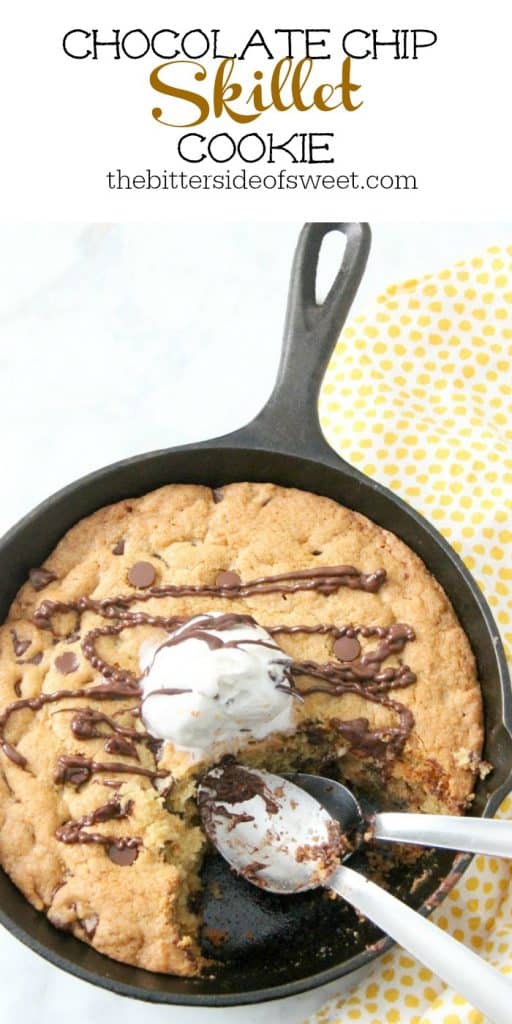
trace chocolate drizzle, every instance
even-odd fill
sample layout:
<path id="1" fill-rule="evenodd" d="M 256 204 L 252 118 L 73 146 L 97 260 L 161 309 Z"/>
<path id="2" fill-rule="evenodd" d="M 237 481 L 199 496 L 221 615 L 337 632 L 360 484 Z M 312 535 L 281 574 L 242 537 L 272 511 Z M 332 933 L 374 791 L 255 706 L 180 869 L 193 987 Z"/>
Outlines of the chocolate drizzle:
<path id="1" fill-rule="evenodd" d="M 276 661 L 285 661 L 286 684 L 278 687 L 300 700 L 315 692 L 333 696 L 351 693 L 387 708 L 399 719 L 395 726 L 371 731 L 367 719 L 331 720 L 356 754 L 382 759 L 399 755 L 415 722 L 409 709 L 389 696 L 390 691 L 409 686 L 417 678 L 406 664 L 382 665 L 390 655 L 399 655 L 416 634 L 410 626 L 399 623 L 387 626 L 317 624 L 313 625 L 277 625 L 263 627 L 272 638 L 282 635 L 313 634 L 331 636 L 335 660 L 324 663 L 290 660 L 275 643 L 263 639 L 223 640 L 218 634 L 240 625 L 256 626 L 253 616 L 230 613 L 222 615 L 164 616 L 131 609 L 132 604 L 159 598 L 192 597 L 234 599 L 274 593 L 285 595 L 306 591 L 329 595 L 344 587 L 376 594 L 387 577 L 382 568 L 366 574 L 350 565 L 319 567 L 260 577 L 243 583 L 235 571 L 225 570 L 217 574 L 215 584 L 195 585 L 187 584 L 152 586 L 155 570 L 150 563 L 136 563 L 129 572 L 130 582 L 137 592 L 99 599 L 83 596 L 71 602 L 45 600 L 37 607 L 33 620 L 35 627 L 51 632 L 55 641 L 76 639 L 82 613 L 92 612 L 108 622 L 91 629 L 81 641 L 83 655 L 104 681 L 76 689 L 62 689 L 12 701 L 0 715 L 0 748 L 17 767 L 26 768 L 26 758 L 4 737 L 7 724 L 12 714 L 27 708 L 35 713 L 47 704 L 72 699 L 137 701 L 137 707 L 123 708 L 118 714 L 140 715 L 142 700 L 140 677 L 116 663 L 110 664 L 98 653 L 96 643 L 104 637 L 117 638 L 124 630 L 143 625 L 165 630 L 169 636 L 157 650 L 194 638 L 207 644 L 212 649 L 259 644 L 276 650 Z M 113 716 L 89 706 L 78 708 L 63 708 L 53 713 L 74 712 L 69 725 L 74 736 L 82 740 L 103 737 L 106 753 L 128 757 L 132 763 L 96 761 L 81 754 L 59 756 L 53 781 L 79 788 L 97 774 L 138 774 L 154 780 L 168 776 L 168 772 L 140 766 L 137 744 L 145 744 L 156 758 L 162 743 L 144 731 L 119 724 Z M 86 831 L 94 823 L 127 816 L 130 810 L 116 798 L 82 818 L 66 823 L 57 830 L 60 842 L 101 843 L 115 864 L 133 864 L 142 841 L 136 837 L 117 838 Z M 60 635 L 54 627 L 54 617 L 73 612 L 77 620 L 70 634 Z M 31 570 L 30 581 L 39 590 L 58 577 L 46 569 Z M 65 652 L 55 662 L 61 672 L 74 672 L 79 664 L 73 652 Z M 19 657 L 31 644 L 11 631 L 14 653 Z M 251 798 L 245 794 L 243 768 L 237 778 L 237 803 Z M 187 687 L 166 687 L 147 695 L 188 693 Z M 373 649 L 362 651 L 360 640 L 376 637 L 377 644 Z M 297 686 L 297 680 L 305 676 L 314 681 L 305 688 Z M 125 541 L 117 541 L 112 554 L 122 555 Z M 116 787 L 121 784 L 113 778 L 102 780 L 101 784 Z M 232 827 L 247 817 L 237 815 Z M 253 786 L 254 775 L 246 773 Z"/>
<path id="2" fill-rule="evenodd" d="M 154 753 L 159 747 L 161 743 L 148 733 L 131 727 L 121 725 L 112 717 L 92 707 L 86 707 L 77 711 L 73 709 L 61 709 L 75 711 L 70 723 L 72 733 L 76 738 L 83 739 L 106 737 L 104 748 L 106 752 L 138 758 L 136 743 L 146 744 Z M 104 726 L 105 724 L 111 731 L 105 733 Z"/>
<path id="3" fill-rule="evenodd" d="M 388 730 L 370 730 L 368 718 L 358 718 L 344 721 L 332 718 L 331 722 L 342 737 L 346 739 L 352 753 L 360 757 L 366 757 L 370 756 L 380 760 L 386 759 L 390 739 Z"/>
<path id="4" fill-rule="evenodd" d="M 62 755 L 58 759 L 56 768 L 54 772 L 54 781 L 58 784 L 71 783 L 77 790 L 96 773 L 110 772 L 142 775 L 152 779 L 167 777 L 168 772 L 164 770 L 154 770 L 137 765 L 133 765 L 122 762 L 99 762 L 81 755 Z"/>
<path id="5" fill-rule="evenodd" d="M 254 821 L 254 816 L 246 813 L 235 813 L 231 811 L 226 807 L 220 805 L 216 807 L 216 814 L 224 817 L 229 820 L 228 831 L 232 831 L 237 825 L 246 822 Z"/>
<path id="6" fill-rule="evenodd" d="M 218 767 L 208 771 L 198 791 L 198 805 L 203 825 L 211 839 L 215 842 L 216 819 L 220 815 L 229 820 L 228 831 L 232 831 L 238 824 L 254 820 L 253 816 L 248 813 L 232 810 L 232 806 L 242 804 L 258 796 L 263 800 L 267 813 L 273 815 L 278 813 L 279 807 L 272 794 L 258 774 L 237 763 L 233 756 L 226 756 Z"/>
<path id="7" fill-rule="evenodd" d="M 119 798 L 114 798 L 78 819 L 67 821 L 56 829 L 55 835 L 59 841 L 68 844 L 91 841 L 91 833 L 86 833 L 84 837 L 81 834 L 84 828 L 102 822 L 113 820 L 125 819 L 131 812 L 133 805 L 133 801 L 128 801 L 123 807 Z"/>
<path id="8" fill-rule="evenodd" d="M 238 804 L 246 802 L 259 795 L 264 802 L 267 812 L 271 815 L 277 813 L 279 809 L 277 804 L 265 785 L 264 780 L 254 772 L 235 762 L 233 757 L 224 757 L 220 768 L 209 772 L 207 777 L 208 793 L 205 799 L 231 804 Z M 229 770 L 225 770 L 226 766 Z"/>
<path id="9" fill-rule="evenodd" d="M 17 634 L 15 629 L 11 629 L 10 634 L 12 639 L 13 649 L 15 654 L 17 658 L 21 657 L 31 645 L 31 640 L 23 640 L 19 638 Z"/>
<path id="10" fill-rule="evenodd" d="M 142 840 L 138 837 L 117 837 L 105 834 L 86 831 L 88 827 L 95 824 L 112 820 L 126 819 L 130 814 L 133 807 L 133 801 L 129 801 L 123 806 L 117 797 L 96 808 L 92 812 L 77 819 L 67 821 L 56 829 L 55 835 L 58 840 L 66 844 L 94 844 L 104 846 L 108 855 L 113 862 L 122 866 L 132 865 L 138 855 L 138 851 L 142 844 Z"/>
<path id="11" fill-rule="evenodd" d="M 157 587 L 147 587 L 141 592 L 119 595 L 96 600 L 85 596 L 70 602 L 45 600 L 36 610 L 33 621 L 38 628 L 51 629 L 51 618 L 56 613 L 73 611 L 79 613 L 90 610 L 106 618 L 126 619 L 126 610 L 135 602 L 144 602 L 155 598 L 176 597 L 212 597 L 237 598 L 269 593 L 296 593 L 302 591 L 316 591 L 325 595 L 332 594 L 342 587 L 376 593 L 385 581 L 387 573 L 382 569 L 366 574 L 349 565 L 319 567 L 303 570 L 295 570 L 287 573 L 262 577 L 234 586 L 199 585 L 185 584 L 179 585 L 167 584 Z M 147 622 L 146 617 L 140 617 L 139 622 Z M 149 624 L 160 624 L 156 621 Z"/>
<path id="12" fill-rule="evenodd" d="M 7 705 L 0 715 L 0 747 L 11 760 L 22 767 L 26 767 L 26 759 L 7 742 L 4 735 L 5 726 L 13 713 L 26 709 L 36 712 L 46 705 L 65 699 L 78 699 L 89 697 L 97 699 L 124 699 L 138 695 L 139 689 L 137 685 L 121 684 L 115 684 L 108 682 L 96 684 L 79 689 L 63 689 L 42 693 L 32 698 L 22 698 Z"/>
<path id="13" fill-rule="evenodd" d="M 133 741 L 122 736 L 112 735 L 105 740 L 104 745 L 105 752 L 114 755 L 118 755 L 135 758 L 135 760 L 139 760 L 137 749 Z"/>
<path id="14" fill-rule="evenodd" d="M 116 621 L 89 631 L 82 643 L 82 651 L 92 667 L 101 673 L 106 682 L 76 691 L 57 691 L 31 700 L 15 702 L 7 707 L 0 719 L 0 745 L 12 760 L 12 747 L 3 738 L 3 729 L 10 714 L 23 706 L 36 710 L 48 701 L 70 696 L 90 696 L 99 699 L 121 699 L 131 696 L 140 696 L 139 678 L 128 670 L 107 662 L 96 651 L 96 641 L 102 637 L 119 635 L 125 629 L 143 625 L 159 627 L 171 632 L 179 626 L 186 627 L 165 641 L 168 646 L 193 637 L 207 642 L 210 647 L 237 646 L 237 641 L 224 642 L 208 630 L 208 624 L 218 632 L 240 624 L 255 624 L 251 616 L 235 615 L 193 617 L 196 621 L 177 616 L 166 617 L 128 610 L 134 601 L 145 601 L 152 597 L 209 596 L 232 598 L 261 593 L 286 593 L 312 589 L 326 595 L 344 586 L 376 593 L 387 577 L 383 569 L 366 574 L 349 565 L 298 570 L 235 584 L 231 573 L 228 587 L 222 581 L 222 574 L 217 586 L 168 585 L 148 588 L 141 593 L 115 596 L 98 600 L 84 596 L 73 602 L 43 601 L 36 611 L 33 622 L 40 628 L 48 629 L 58 638 L 52 623 L 53 615 L 73 611 L 79 616 L 86 611 L 93 611 L 105 618 Z M 396 624 L 390 627 L 320 625 L 272 626 L 266 630 L 272 637 L 281 634 L 330 634 L 335 639 L 377 636 L 380 641 L 376 649 L 354 659 L 323 665 L 313 662 L 292 663 L 288 679 L 289 692 L 301 697 L 313 692 L 324 692 L 336 695 L 346 692 L 357 693 L 398 713 L 400 720 L 399 728 L 404 742 L 410 730 L 409 712 L 396 702 L 385 698 L 385 692 L 414 683 L 414 673 L 405 665 L 381 668 L 382 662 L 391 654 L 400 652 L 408 640 L 414 639 L 414 633 L 410 626 Z M 298 690 L 291 676 L 311 675 L 322 682 L 306 690 Z M 249 642 L 266 643 L 260 639 Z M 15 763 L 21 764 L 19 754 Z"/>

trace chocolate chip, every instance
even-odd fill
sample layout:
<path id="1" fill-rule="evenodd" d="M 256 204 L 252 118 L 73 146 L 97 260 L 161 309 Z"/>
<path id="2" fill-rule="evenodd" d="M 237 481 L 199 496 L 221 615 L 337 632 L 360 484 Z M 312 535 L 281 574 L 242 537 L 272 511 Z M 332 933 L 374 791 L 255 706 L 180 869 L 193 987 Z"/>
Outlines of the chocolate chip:
<path id="1" fill-rule="evenodd" d="M 131 568 L 128 575 L 128 580 L 131 585 L 137 588 L 142 589 L 148 588 L 154 583 L 156 575 L 155 569 L 151 563 L 143 561 L 134 564 Z"/>
<path id="2" fill-rule="evenodd" d="M 134 742 L 127 738 L 122 736 L 112 735 L 105 740 L 104 745 L 104 750 L 108 753 L 116 755 L 122 755 L 135 758 L 135 759 L 139 760 L 137 750 Z"/>
<path id="3" fill-rule="evenodd" d="M 325 744 L 327 733 L 322 727 L 312 725 L 305 728 L 306 737 L 309 743 L 314 746 Z"/>
<path id="4" fill-rule="evenodd" d="M 220 489 L 213 489 L 212 491 L 213 501 L 215 504 L 219 503 L 223 500 L 224 496 L 223 491 Z"/>
<path id="5" fill-rule="evenodd" d="M 361 651 L 361 647 L 359 641 L 355 637 L 343 636 L 336 640 L 334 647 L 334 652 L 337 658 L 341 661 L 352 661 L 359 657 Z"/>
<path id="6" fill-rule="evenodd" d="M 81 785 L 88 781 L 92 773 L 91 766 L 92 762 L 80 755 L 75 756 L 63 755 L 58 759 L 56 767 L 54 771 L 54 783 L 61 784 L 69 783 L 79 789 Z"/>
<path id="7" fill-rule="evenodd" d="M 241 584 L 241 578 L 236 572 L 228 571 L 222 571 L 217 575 L 215 583 L 216 587 L 227 589 L 231 589 L 239 587 Z"/>
<path id="8" fill-rule="evenodd" d="M 125 540 L 121 539 L 117 541 L 112 550 L 112 554 L 117 555 L 123 555 L 125 550 Z"/>
<path id="9" fill-rule="evenodd" d="M 12 628 L 11 633 L 12 643 L 15 655 L 18 657 L 22 656 L 31 644 L 31 640 L 23 640 L 18 637 L 15 630 Z"/>
<path id="10" fill-rule="evenodd" d="M 86 782 L 87 782 L 90 776 L 89 768 L 85 767 L 83 768 L 71 768 L 66 774 L 64 781 L 69 783 L 78 789 Z"/>
<path id="11" fill-rule="evenodd" d="M 29 581 L 37 592 L 43 589 L 51 582 L 58 579 L 57 574 L 52 571 L 42 568 L 37 568 L 29 570 Z"/>
<path id="12" fill-rule="evenodd" d="M 66 675 L 76 671 L 79 666 L 79 661 L 75 653 L 70 651 L 67 651 L 57 657 L 55 661 L 55 666 L 60 673 Z"/>
<path id="13" fill-rule="evenodd" d="M 131 866 L 137 858 L 138 854 L 138 850 L 137 846 L 122 846 L 112 842 L 106 849 L 107 854 L 113 863 L 120 866 Z"/>
<path id="14" fill-rule="evenodd" d="M 42 660 L 43 656 L 42 652 L 39 652 L 35 654 L 35 655 L 28 659 L 26 661 L 27 664 L 31 664 L 38 665 Z"/>

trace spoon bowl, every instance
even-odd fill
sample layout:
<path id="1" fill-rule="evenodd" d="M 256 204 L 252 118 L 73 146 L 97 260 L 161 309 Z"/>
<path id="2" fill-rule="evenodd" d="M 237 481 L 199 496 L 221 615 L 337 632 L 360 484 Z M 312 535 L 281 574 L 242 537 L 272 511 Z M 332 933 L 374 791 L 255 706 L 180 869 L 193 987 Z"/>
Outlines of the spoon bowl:
<path id="1" fill-rule="evenodd" d="M 360 803 L 352 791 L 342 783 L 321 776 L 298 772 L 296 773 L 284 773 L 283 777 L 296 786 L 301 788 L 322 805 L 332 818 L 338 822 L 343 833 L 350 841 L 349 845 L 344 854 L 344 859 L 352 855 L 359 844 L 363 841 L 364 835 L 368 828 L 371 815 L 365 814 Z"/>
<path id="2" fill-rule="evenodd" d="M 204 827 L 213 844 L 236 872 L 254 884 L 270 892 L 282 894 L 302 892 L 319 886 L 336 868 L 345 849 L 343 833 L 338 823 L 316 798 L 299 786 L 278 776 L 231 763 L 217 766 L 208 772 L 198 789 L 198 803 Z"/>
<path id="3" fill-rule="evenodd" d="M 323 886 L 344 899 L 384 930 L 477 1007 L 495 1024 L 510 1024 L 510 1007 L 512 1003 L 512 983 L 485 961 L 392 895 L 339 860 L 349 849 L 346 837 L 339 824 L 311 794 L 287 779 L 262 771 L 245 767 L 229 759 L 207 772 L 198 789 L 198 803 L 203 825 L 210 839 L 232 867 L 252 884 L 275 893 L 296 893 Z M 324 793 L 333 800 L 329 780 L 322 779 Z"/>

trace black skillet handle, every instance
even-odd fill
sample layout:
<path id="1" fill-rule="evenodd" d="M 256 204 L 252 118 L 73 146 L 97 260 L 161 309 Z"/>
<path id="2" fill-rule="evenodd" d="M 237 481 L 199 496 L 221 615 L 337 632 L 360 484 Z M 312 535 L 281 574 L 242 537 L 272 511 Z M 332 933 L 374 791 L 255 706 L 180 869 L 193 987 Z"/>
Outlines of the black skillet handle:
<path id="1" fill-rule="evenodd" d="M 318 396 L 325 371 L 351 306 L 365 268 L 370 247 L 371 235 L 369 225 L 362 223 L 308 223 L 303 228 L 296 248 L 290 283 L 282 351 L 276 383 L 270 399 L 256 418 L 242 432 L 245 442 L 299 454 L 306 457 L 332 459 L 334 454 L 321 432 L 318 413 Z M 339 232 L 346 237 L 341 266 L 325 300 L 321 303 L 316 302 L 316 281 L 320 252 L 325 237 L 332 232 Z"/>

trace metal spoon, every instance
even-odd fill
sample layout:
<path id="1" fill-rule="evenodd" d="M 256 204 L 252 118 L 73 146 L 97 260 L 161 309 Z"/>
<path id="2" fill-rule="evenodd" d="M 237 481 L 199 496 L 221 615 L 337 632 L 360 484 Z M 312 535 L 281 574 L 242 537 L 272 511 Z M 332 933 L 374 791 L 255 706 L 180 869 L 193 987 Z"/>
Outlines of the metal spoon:
<path id="1" fill-rule="evenodd" d="M 394 842 L 451 849 L 459 851 L 488 854 L 505 858 L 512 858 L 512 821 L 454 816 L 391 812 L 365 813 L 355 795 L 344 784 L 319 776 L 299 773 L 284 776 L 305 790 L 325 807 L 334 819 L 340 823 L 347 834 L 361 837 L 366 828 L 370 833 L 372 838 Z"/>
<path id="2" fill-rule="evenodd" d="M 232 867 L 249 881 L 268 891 L 284 894 L 295 893 L 322 886 L 341 896 L 463 995 L 495 1024 L 511 1024 L 512 983 L 477 955 L 396 898 L 354 870 L 339 863 L 339 856 L 347 850 L 340 841 L 341 829 L 325 808 L 305 790 L 279 776 L 228 762 L 209 770 L 198 788 L 198 801 L 203 825 L 211 841 Z"/>

